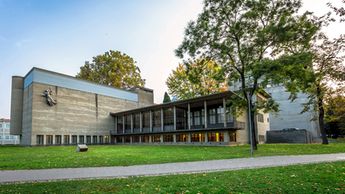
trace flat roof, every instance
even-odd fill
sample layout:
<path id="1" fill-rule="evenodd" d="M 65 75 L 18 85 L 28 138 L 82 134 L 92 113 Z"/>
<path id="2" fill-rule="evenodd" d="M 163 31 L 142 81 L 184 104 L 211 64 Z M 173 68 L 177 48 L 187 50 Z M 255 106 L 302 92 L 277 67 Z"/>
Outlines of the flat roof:
<path id="1" fill-rule="evenodd" d="M 137 112 L 144 111 L 161 108 L 165 108 L 175 106 L 181 105 L 189 103 L 194 103 L 206 100 L 214 100 L 225 97 L 236 96 L 242 98 L 235 93 L 231 91 L 227 91 L 225 92 L 217 93 L 209 95 L 202 96 L 184 100 L 175 101 L 167 103 L 157 104 L 143 107 L 129 110 L 118 112 L 111 112 L 110 115 L 115 116 L 120 115 L 133 113 Z"/>
<path id="2" fill-rule="evenodd" d="M 28 87 L 32 82 L 46 84 L 56 86 L 77 90 L 87 92 L 99 94 L 112 97 L 138 102 L 138 93 L 130 89 L 126 90 L 126 89 L 111 87 L 113 86 L 104 85 L 92 82 L 87 80 L 83 80 L 72 76 L 39 68 L 34 67 L 24 76 L 24 88 Z M 152 92 L 153 90 L 146 88 L 145 92 L 146 91 Z M 142 87 L 138 89 L 143 89 Z"/>

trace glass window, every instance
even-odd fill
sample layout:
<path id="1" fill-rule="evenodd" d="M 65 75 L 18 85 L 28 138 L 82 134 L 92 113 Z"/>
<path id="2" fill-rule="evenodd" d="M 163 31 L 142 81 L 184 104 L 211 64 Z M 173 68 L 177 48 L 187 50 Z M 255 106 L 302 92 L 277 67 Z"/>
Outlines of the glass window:
<path id="1" fill-rule="evenodd" d="M 52 145 L 53 143 L 53 135 L 46 135 L 47 140 L 46 144 L 48 145 Z"/>
<path id="2" fill-rule="evenodd" d="M 72 144 L 77 144 L 77 135 L 72 135 Z"/>
<path id="3" fill-rule="evenodd" d="M 140 136 L 138 135 L 132 137 L 132 142 L 135 143 L 139 143 L 140 141 Z"/>
<path id="4" fill-rule="evenodd" d="M 104 143 L 104 139 L 103 136 L 99 136 L 99 143 L 102 144 Z"/>
<path id="5" fill-rule="evenodd" d="M 204 133 L 192 133 L 191 136 L 191 142 L 205 142 L 205 137 Z"/>
<path id="6" fill-rule="evenodd" d="M 123 134 L 123 117 L 121 116 L 117 116 L 117 134 Z"/>
<path id="7" fill-rule="evenodd" d="M 37 145 L 43 145 L 44 143 L 44 135 L 37 135 L 36 140 Z"/>
<path id="8" fill-rule="evenodd" d="M 61 135 L 55 135 L 55 143 L 56 145 L 60 145 L 61 143 Z"/>
<path id="9" fill-rule="evenodd" d="M 130 143 L 131 141 L 131 137 L 129 136 L 125 136 L 124 139 L 125 144 L 126 143 Z"/>
<path id="10" fill-rule="evenodd" d="M 258 122 L 264 122 L 264 115 L 260 113 L 257 113 L 257 118 Z"/>
<path id="11" fill-rule="evenodd" d="M 150 112 L 143 112 L 142 115 L 142 124 L 143 126 L 141 127 L 146 128 L 150 128 Z"/>
<path id="12" fill-rule="evenodd" d="M 82 136 L 81 134 L 79 137 L 79 144 L 84 144 L 85 143 L 84 138 L 83 134 Z"/>
<path id="13" fill-rule="evenodd" d="M 219 106 L 217 109 L 217 123 L 224 123 L 224 110 L 222 106 Z"/>
<path id="14" fill-rule="evenodd" d="M 116 143 L 123 143 L 123 137 L 121 136 L 117 136 L 116 139 Z"/>
<path id="15" fill-rule="evenodd" d="M 141 142 L 144 143 L 149 143 L 149 136 L 147 135 L 143 135 L 145 136 L 141 136 Z"/>
<path id="16" fill-rule="evenodd" d="M 169 134 L 167 135 L 163 135 L 163 142 L 173 142 L 173 135 Z"/>
<path id="17" fill-rule="evenodd" d="M 187 142 L 188 140 L 188 134 L 176 134 L 176 142 Z"/>
<path id="18" fill-rule="evenodd" d="M 110 142 L 110 139 L 108 135 L 105 135 L 104 138 L 104 143 L 107 144 Z"/>
<path id="19" fill-rule="evenodd" d="M 231 112 L 231 107 L 226 107 L 226 118 L 227 122 L 233 122 L 233 116 Z"/>
<path id="20" fill-rule="evenodd" d="M 131 133 L 131 115 L 126 115 L 125 118 L 125 133 Z"/>
<path id="21" fill-rule="evenodd" d="M 210 124 L 216 124 L 216 109 L 212 108 L 213 109 L 209 109 L 209 120 Z"/>
<path id="22" fill-rule="evenodd" d="M 152 142 L 157 143 L 157 142 L 161 142 L 160 139 L 160 135 L 153 135 L 152 138 Z"/>
<path id="23" fill-rule="evenodd" d="M 10 129 L 10 124 L 6 124 L 6 128 L 9 129 Z"/>
<path id="24" fill-rule="evenodd" d="M 70 142 L 70 136 L 68 135 L 64 135 L 64 144 L 69 144 Z"/>
<path id="25" fill-rule="evenodd" d="M 236 132 L 232 131 L 230 132 L 229 133 L 230 142 L 236 142 Z"/>
<path id="26" fill-rule="evenodd" d="M 97 136 L 95 134 L 93 137 L 93 144 L 97 144 L 98 143 L 97 138 Z"/>
<path id="27" fill-rule="evenodd" d="M 141 114 L 137 113 L 133 115 L 133 126 L 134 124 L 133 128 L 136 129 L 140 129 L 140 115 Z M 141 130 L 136 130 L 136 132 L 139 132 Z"/>
<path id="28" fill-rule="evenodd" d="M 91 136 L 86 136 L 86 142 L 87 144 L 91 144 Z"/>
<path id="29" fill-rule="evenodd" d="M 161 111 L 159 110 L 157 110 L 153 112 L 153 127 L 154 131 L 160 131 L 161 129 Z"/>
<path id="30" fill-rule="evenodd" d="M 208 141 L 211 142 L 224 142 L 224 133 L 222 132 L 209 132 L 208 135 Z"/>

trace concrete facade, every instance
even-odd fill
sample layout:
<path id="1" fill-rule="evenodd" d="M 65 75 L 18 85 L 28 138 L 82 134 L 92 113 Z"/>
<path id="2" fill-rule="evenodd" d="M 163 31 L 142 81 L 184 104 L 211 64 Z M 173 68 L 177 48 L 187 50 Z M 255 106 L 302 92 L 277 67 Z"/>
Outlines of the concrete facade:
<path id="1" fill-rule="evenodd" d="M 320 131 L 318 125 L 318 121 L 312 118 L 317 118 L 317 114 L 315 111 L 311 111 L 300 114 L 303 109 L 303 103 L 306 103 L 308 101 L 307 94 L 299 93 L 297 98 L 292 103 L 289 99 L 290 92 L 289 94 L 284 87 L 280 86 L 271 87 L 267 88 L 267 92 L 269 92 L 274 100 L 279 104 L 280 111 L 277 113 L 270 113 L 270 130 L 280 130 L 286 128 L 293 128 L 306 129 L 312 136 L 316 140 L 320 138 Z"/>
<path id="2" fill-rule="evenodd" d="M 33 68 L 28 75 L 22 78 L 17 76 L 13 77 L 11 117 L 15 119 L 12 122 L 11 133 L 21 135 L 21 145 L 32 145 L 69 144 L 76 143 L 72 141 L 76 135 L 78 143 L 85 143 L 89 140 L 97 140 L 92 143 L 109 143 L 110 131 L 114 125 L 114 119 L 108 114 L 113 111 L 121 111 L 136 108 L 153 104 L 153 98 L 149 97 L 154 95 L 152 90 L 146 89 L 138 95 L 138 92 L 144 89 L 138 89 L 134 91 L 127 91 L 91 83 L 68 76 L 36 68 Z M 52 90 L 52 95 L 57 103 L 55 106 L 49 106 L 46 101 L 46 98 L 42 96 L 43 92 L 49 88 Z M 50 73 L 54 78 L 50 85 L 48 78 L 41 82 L 38 78 L 42 74 L 47 77 Z M 82 88 L 76 88 L 76 84 L 87 84 L 91 87 L 89 91 Z M 60 81 L 60 76 L 63 81 L 67 81 L 65 87 L 54 85 Z M 101 92 L 97 93 L 90 92 L 92 89 Z M 29 77 L 32 74 L 37 77 Z M 39 140 L 41 135 L 44 139 Z M 26 80 L 31 79 L 31 83 Z"/>

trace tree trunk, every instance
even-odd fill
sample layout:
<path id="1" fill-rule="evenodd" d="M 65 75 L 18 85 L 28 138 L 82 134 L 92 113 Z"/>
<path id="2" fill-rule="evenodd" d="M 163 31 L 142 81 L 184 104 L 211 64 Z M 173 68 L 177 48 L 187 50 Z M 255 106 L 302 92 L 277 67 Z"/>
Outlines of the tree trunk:
<path id="1" fill-rule="evenodd" d="M 253 110 L 254 107 L 253 106 L 252 98 L 251 96 L 249 100 L 250 100 L 251 111 L 250 115 L 251 117 L 252 135 L 253 149 L 256 150 L 257 150 L 257 136 L 256 132 L 255 119 L 255 112 Z"/>
<path id="2" fill-rule="evenodd" d="M 321 90 L 320 86 L 317 86 L 317 96 L 318 110 L 319 114 L 318 115 L 319 126 L 321 134 L 322 140 L 322 144 L 328 144 L 328 140 L 326 135 L 326 131 L 324 127 L 324 111 L 323 102 L 323 98 L 321 94 Z"/>

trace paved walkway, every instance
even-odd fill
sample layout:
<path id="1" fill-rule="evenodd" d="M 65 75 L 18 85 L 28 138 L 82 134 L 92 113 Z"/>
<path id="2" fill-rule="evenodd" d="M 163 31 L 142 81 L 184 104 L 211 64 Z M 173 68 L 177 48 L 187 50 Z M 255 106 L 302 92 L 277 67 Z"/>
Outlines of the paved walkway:
<path id="1" fill-rule="evenodd" d="M 217 171 L 222 171 L 242 169 L 270 167 L 275 166 L 281 166 L 312 163 L 327 162 L 345 160 L 345 153 L 341 153 L 337 154 L 307 155 L 283 156 L 272 156 L 266 157 L 246 158 L 234 159 L 188 162 L 159 164 L 145 165 L 138 165 L 125 167 L 121 166 L 117 167 L 100 167 L 78 168 L 47 169 L 35 170 L 10 170 L 0 171 L 0 183 L 22 182 L 45 181 L 53 180 L 74 179 L 108 178 L 135 176 L 150 176 L 171 174 L 194 173 Z"/>

